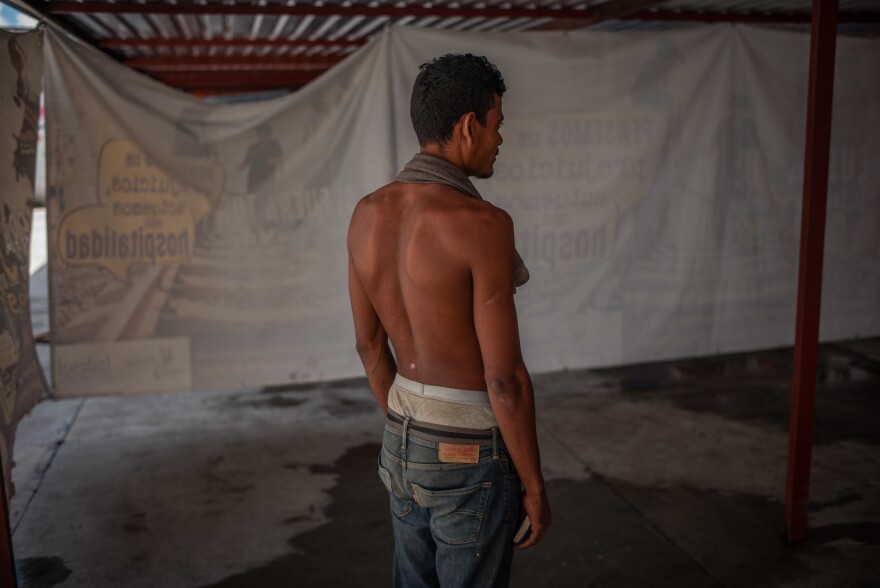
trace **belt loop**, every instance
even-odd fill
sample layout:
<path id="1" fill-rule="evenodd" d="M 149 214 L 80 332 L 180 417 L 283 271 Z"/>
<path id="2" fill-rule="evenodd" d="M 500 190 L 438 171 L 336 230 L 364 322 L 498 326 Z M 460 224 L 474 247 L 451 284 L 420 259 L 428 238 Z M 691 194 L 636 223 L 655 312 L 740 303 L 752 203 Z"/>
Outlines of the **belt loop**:
<path id="1" fill-rule="evenodd" d="M 493 455 L 492 453 L 493 460 L 499 460 L 498 441 L 498 427 L 491 427 L 492 435 L 492 439 Z"/>
<path id="2" fill-rule="evenodd" d="M 406 416 L 408 417 L 404 417 L 402 427 L 402 440 L 403 474 L 405 481 L 406 475 L 408 458 L 407 455 L 408 429 L 411 417 Z"/>
<path id="3" fill-rule="evenodd" d="M 405 452 L 407 445 L 408 427 L 411 419 L 410 417 L 404 417 L 402 425 L 402 447 Z"/>

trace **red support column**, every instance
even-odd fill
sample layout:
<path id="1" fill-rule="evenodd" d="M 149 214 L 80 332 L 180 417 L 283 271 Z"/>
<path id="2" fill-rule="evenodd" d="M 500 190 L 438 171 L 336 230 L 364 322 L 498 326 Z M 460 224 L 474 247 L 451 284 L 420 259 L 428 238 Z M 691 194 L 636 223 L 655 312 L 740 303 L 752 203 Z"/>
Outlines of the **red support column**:
<path id="1" fill-rule="evenodd" d="M 792 384 L 787 477 L 785 500 L 785 518 L 788 540 L 799 540 L 806 536 L 807 509 L 810 474 L 817 363 L 828 174 L 829 164 L 838 0 L 814 0 L 813 5 L 802 213 L 795 348 Z"/>

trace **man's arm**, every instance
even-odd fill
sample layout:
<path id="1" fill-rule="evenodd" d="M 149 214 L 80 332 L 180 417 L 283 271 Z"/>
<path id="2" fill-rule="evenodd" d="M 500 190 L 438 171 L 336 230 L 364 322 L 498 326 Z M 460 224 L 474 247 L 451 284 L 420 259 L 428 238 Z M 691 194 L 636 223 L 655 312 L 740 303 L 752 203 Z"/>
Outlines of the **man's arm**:
<path id="1" fill-rule="evenodd" d="M 363 364 L 372 391 L 383 413 L 387 415 L 388 407 L 387 401 L 389 389 L 394 379 L 397 370 L 396 363 L 389 347 L 387 334 L 358 276 L 349 252 L 349 290 L 355 329 L 357 351 Z"/>
<path id="2" fill-rule="evenodd" d="M 514 241 L 512 221 L 506 213 L 493 208 L 475 233 L 477 242 L 471 249 L 474 255 L 471 267 L 474 292 L 473 304 L 474 320 L 483 360 L 485 377 L 491 405 L 506 445 L 525 488 L 523 506 L 531 521 L 532 533 L 517 549 L 526 549 L 541 541 L 551 523 L 551 515 L 545 490 L 536 435 L 534 396 L 531 380 L 522 358 L 513 293 L 514 277 Z"/>

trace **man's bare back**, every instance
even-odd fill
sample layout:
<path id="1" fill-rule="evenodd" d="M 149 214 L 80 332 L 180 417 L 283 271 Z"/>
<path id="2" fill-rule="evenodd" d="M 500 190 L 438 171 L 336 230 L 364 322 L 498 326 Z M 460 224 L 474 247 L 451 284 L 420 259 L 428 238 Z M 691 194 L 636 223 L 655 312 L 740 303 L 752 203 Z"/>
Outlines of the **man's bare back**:
<path id="1" fill-rule="evenodd" d="M 363 199 L 354 213 L 349 239 L 353 268 L 391 341 L 397 357 L 397 369 L 403 376 L 423 383 L 474 390 L 486 390 L 484 366 L 474 321 L 474 298 L 472 268 L 475 258 L 501 248 L 497 246 L 479 249 L 477 243 L 497 238 L 498 226 L 510 221 L 505 213 L 486 202 L 474 199 L 448 186 L 392 183 Z M 493 263 L 513 265 L 512 256 L 509 260 L 497 259 Z M 512 281 L 506 284 L 512 291 Z"/>
<path id="2" fill-rule="evenodd" d="M 492 440 L 498 432 L 523 487 L 521 507 L 532 522 L 532 535 L 516 547 L 523 550 L 541 542 L 551 522 L 537 443 L 533 387 L 521 353 L 514 296 L 517 260 L 512 219 L 506 212 L 480 199 L 445 184 L 396 181 L 361 199 L 353 213 L 348 233 L 349 287 L 357 346 L 373 395 L 390 422 L 407 423 L 414 417 L 389 412 L 389 393 L 398 375 L 420 385 L 434 385 L 457 391 L 485 391 L 494 421 Z M 489 103 L 473 98 L 475 108 L 451 115 L 437 113 L 462 97 L 449 89 L 459 83 L 454 68 L 493 67 L 483 58 L 468 56 L 445 56 L 433 64 L 441 78 L 420 86 L 419 80 L 435 74 L 423 69 L 413 93 L 414 126 L 419 138 L 421 155 L 452 169 L 458 177 L 490 177 L 501 143 L 503 81 L 496 70 L 498 86 Z M 467 79 L 478 86 L 494 76 L 484 68 L 480 74 Z M 395 469 L 397 489 L 406 482 Z M 444 129 L 434 128 L 432 123 L 445 118 Z M 430 96 L 438 92 L 445 95 L 442 104 Z M 417 423 L 424 430 L 431 430 L 431 423 Z M 476 444 L 459 450 L 479 449 Z M 444 475 L 438 468 L 438 484 Z"/>

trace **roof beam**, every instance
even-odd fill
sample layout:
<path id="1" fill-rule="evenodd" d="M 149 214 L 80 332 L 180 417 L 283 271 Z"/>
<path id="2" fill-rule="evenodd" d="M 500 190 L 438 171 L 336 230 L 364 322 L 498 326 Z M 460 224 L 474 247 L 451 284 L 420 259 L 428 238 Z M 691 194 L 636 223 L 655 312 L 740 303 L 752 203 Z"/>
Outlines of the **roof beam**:
<path id="1" fill-rule="evenodd" d="M 595 18 L 583 18 L 559 20 L 529 30 L 568 30 L 594 25 L 604 20 L 616 19 L 629 21 L 686 22 L 709 24 L 710 23 L 795 24 L 810 24 L 813 16 L 809 13 L 755 12 L 724 12 L 673 10 L 661 10 L 641 10 L 599 19 Z M 863 24 L 880 23 L 880 12 L 853 12 L 839 14 L 838 24 Z M 613 0 L 605 4 L 614 4 Z"/>
<path id="2" fill-rule="evenodd" d="M 150 30 L 153 37 L 158 38 L 163 38 L 164 36 L 157 23 L 150 15 L 145 15 L 143 19 L 147 26 Z"/>
<path id="3" fill-rule="evenodd" d="M 390 5 L 371 7 L 365 5 L 347 6 L 328 4 L 317 6 L 298 5 L 294 6 L 276 5 L 230 4 L 168 4 L 164 2 L 131 3 L 127 2 L 108 3 L 104 2 L 74 2 L 52 1 L 50 11 L 55 14 L 111 13 L 116 14 L 134 13 L 149 14 L 256 14 L 301 16 L 305 15 L 350 17 L 354 16 L 429 17 L 531 18 L 590 18 L 593 14 L 590 10 L 567 8 L 553 9 L 544 7 L 528 8 L 515 6 L 507 9 L 496 7 L 476 8 L 469 6 L 453 8 L 444 5 L 399 7 Z"/>
<path id="4" fill-rule="evenodd" d="M 631 13 L 622 20 L 666 21 L 674 22 L 717 23 L 729 22 L 734 23 L 797 24 L 810 24 L 812 20 L 812 13 L 746 12 L 708 12 L 664 10 L 651 10 Z M 852 12 L 839 14 L 838 23 L 843 24 L 867 24 L 880 22 L 880 12 Z"/>
<path id="5" fill-rule="evenodd" d="M 591 10 L 594 19 L 599 20 L 604 20 L 612 18 L 618 18 L 657 5 L 662 4 L 667 0 L 610 0 L 599 5 Z"/>
<path id="6" fill-rule="evenodd" d="M 169 15 L 169 19 L 168 19 L 171 23 L 174 30 L 178 38 L 184 38 L 185 36 L 183 29 L 183 27 L 178 20 L 174 15 Z"/>
<path id="7" fill-rule="evenodd" d="M 169 72 L 152 76 L 159 81 L 191 92 L 198 91 L 230 90 L 249 91 L 281 89 L 298 89 L 320 76 L 325 70 L 301 72 L 260 73 L 256 72 L 226 72 L 222 75 L 210 74 L 199 72 Z"/>
<path id="8" fill-rule="evenodd" d="M 192 84 L 209 82 L 215 86 L 234 86 L 238 84 L 253 85 L 258 84 L 266 86 L 282 86 L 291 81 L 300 82 L 313 79 L 327 70 L 317 70 L 313 71 L 293 71 L 276 74 L 268 72 L 247 71 L 231 72 L 226 72 L 221 76 L 208 72 L 168 72 L 156 73 L 153 77 L 163 80 L 173 80 L 178 82 Z"/>
<path id="9" fill-rule="evenodd" d="M 119 15 L 116 19 L 120 26 L 122 30 L 132 38 L 143 38 L 141 34 L 139 29 L 130 23 L 125 17 L 125 15 Z M 115 34 L 119 34 L 118 33 L 114 31 Z"/>
<path id="10" fill-rule="evenodd" d="M 128 46 L 157 47 L 163 46 L 200 47 L 232 47 L 249 46 L 258 47 L 271 46 L 276 47 L 285 46 L 330 47 L 336 46 L 353 47 L 359 47 L 367 43 L 367 39 L 347 40 L 340 39 L 332 41 L 325 39 L 313 40 L 301 39 L 297 40 L 281 39 L 237 39 L 223 40 L 187 39 L 183 38 L 123 39 L 116 38 L 103 40 L 99 43 L 101 48 L 119 48 Z"/>
<path id="11" fill-rule="evenodd" d="M 265 72 L 292 71 L 326 70 L 340 62 L 344 56 L 317 57 L 299 56 L 269 57 L 248 55 L 248 56 L 143 56 L 126 58 L 122 61 L 127 66 L 138 69 L 145 69 L 151 71 L 178 71 L 209 70 L 219 74 L 229 71 L 250 71 L 261 70 Z"/>
<path id="12" fill-rule="evenodd" d="M 583 17 L 559 19 L 541 26 L 536 27 L 530 30 L 569 30 L 599 23 L 605 20 L 624 17 L 635 12 L 643 11 L 647 8 L 661 4 L 667 0 L 610 0 L 590 9 L 588 18 Z"/>

